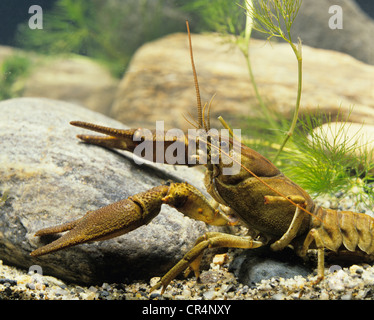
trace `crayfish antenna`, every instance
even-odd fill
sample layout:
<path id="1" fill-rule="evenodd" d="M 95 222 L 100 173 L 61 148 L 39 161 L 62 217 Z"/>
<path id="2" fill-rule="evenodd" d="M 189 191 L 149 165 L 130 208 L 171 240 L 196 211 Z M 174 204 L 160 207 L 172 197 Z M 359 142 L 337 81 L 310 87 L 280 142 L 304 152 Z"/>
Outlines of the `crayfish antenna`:
<path id="1" fill-rule="evenodd" d="M 193 72 L 195 88 L 196 92 L 197 105 L 198 117 L 198 122 L 199 128 L 203 128 L 203 119 L 202 110 L 201 99 L 198 81 L 196 69 L 195 67 L 193 54 L 191 37 L 188 20 L 186 20 L 186 24 L 188 35 L 190 53 L 191 63 Z"/>

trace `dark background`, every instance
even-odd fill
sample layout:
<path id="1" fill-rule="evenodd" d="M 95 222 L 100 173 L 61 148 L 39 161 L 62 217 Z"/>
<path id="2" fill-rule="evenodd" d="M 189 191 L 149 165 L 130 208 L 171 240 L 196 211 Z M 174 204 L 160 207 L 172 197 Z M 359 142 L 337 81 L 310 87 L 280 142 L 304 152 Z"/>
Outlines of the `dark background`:
<path id="1" fill-rule="evenodd" d="M 28 12 L 30 5 L 38 5 L 42 8 L 44 13 L 48 10 L 53 7 L 55 0 L 32 0 L 34 1 L 26 0 L 1 0 L 0 3 L 0 44 L 5 45 L 14 46 L 14 37 L 18 24 L 27 21 L 31 16 Z"/>
<path id="2" fill-rule="evenodd" d="M 55 0 L 1 0 L 0 3 L 0 44 L 3 45 L 15 46 L 14 37 L 17 27 L 19 23 L 27 21 L 30 17 L 28 10 L 31 5 L 38 5 L 42 7 L 44 13 L 53 7 Z M 374 18 L 374 0 L 355 0 L 365 12 L 370 16 Z"/>

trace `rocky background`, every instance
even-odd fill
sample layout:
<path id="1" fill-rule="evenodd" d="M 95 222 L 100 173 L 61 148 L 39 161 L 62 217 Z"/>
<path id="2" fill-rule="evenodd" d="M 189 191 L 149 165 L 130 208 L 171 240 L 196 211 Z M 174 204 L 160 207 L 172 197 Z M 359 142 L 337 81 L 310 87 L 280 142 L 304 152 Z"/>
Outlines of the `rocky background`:
<path id="1" fill-rule="evenodd" d="M 166 36 L 141 46 L 132 57 L 121 79 L 114 77 L 103 64 L 89 58 L 80 56 L 40 56 L 34 53 L 30 54 L 11 47 L 0 47 L 0 62 L 8 63 L 10 57 L 27 57 L 31 62 L 24 75 L 13 79 L 3 97 L 43 97 L 71 102 L 102 113 L 128 125 L 154 127 L 156 120 L 164 119 L 166 128 L 175 127 L 185 129 L 189 127 L 183 116 L 195 111 L 195 94 L 186 33 L 179 33 Z M 304 0 L 293 28 L 293 38 L 301 37 L 303 44 L 303 58 L 304 76 L 302 102 L 302 112 L 318 109 L 336 114 L 341 107 L 345 113 L 349 108 L 354 107 L 350 121 L 372 124 L 373 92 L 373 77 L 374 49 L 371 36 L 374 32 L 374 21 L 352 0 L 339 1 L 339 5 L 343 8 L 343 29 L 332 30 L 327 26 L 330 16 L 327 9 L 336 2 L 321 0 L 316 1 Z M 212 112 L 212 118 L 222 115 L 235 128 L 245 116 L 251 116 L 257 112 L 258 106 L 247 72 L 245 61 L 238 49 L 218 35 L 195 34 L 192 39 L 203 102 L 208 102 L 215 95 Z M 260 92 L 268 104 L 288 116 L 293 109 L 296 92 L 296 62 L 292 50 L 285 44 L 251 40 L 251 55 L 253 70 Z M 175 13 L 173 17 L 179 20 L 184 30 L 184 18 Z M 195 24 L 193 19 L 190 23 L 193 32 Z M 262 35 L 254 32 L 254 38 Z"/>
<path id="2" fill-rule="evenodd" d="M 161 275 L 180 258 L 207 229 L 204 224 L 190 220 L 174 210 L 165 208 L 150 224 L 124 236 L 105 242 L 83 245 L 40 258 L 29 258 L 30 251 L 52 239 L 39 239 L 32 236 L 39 228 L 64 222 L 97 208 L 172 179 L 176 181 L 186 180 L 202 188 L 201 172 L 191 174 L 184 168 L 150 165 L 136 166 L 126 154 L 79 143 L 74 136 L 83 131 L 68 125 L 70 120 L 82 120 L 115 127 L 153 127 L 156 120 L 164 120 L 166 129 L 176 127 L 184 129 L 190 126 L 182 117 L 195 109 L 195 95 L 186 34 L 181 32 L 168 35 L 143 45 L 135 52 L 121 79 L 115 77 L 103 64 L 82 55 L 47 56 L 13 47 L 0 46 L 0 61 L 3 71 L 10 58 L 32 61 L 28 71 L 7 84 L 4 100 L 0 104 L 0 261 L 26 269 L 33 265 L 41 265 L 44 272 L 68 281 L 83 283 L 118 282 Z M 327 0 L 304 0 L 293 32 L 303 39 L 304 75 L 302 113 L 319 108 L 334 115 L 340 110 L 346 114 L 354 107 L 350 120 L 360 124 L 364 121 L 370 133 L 374 124 L 374 50 L 372 40 L 374 21 L 353 1 L 340 1 L 344 14 L 344 27 L 341 31 L 327 29 L 328 7 L 337 1 Z M 215 95 L 211 118 L 221 115 L 234 126 L 244 118 L 253 116 L 258 108 L 243 58 L 236 48 L 216 34 L 192 34 L 193 47 L 203 102 L 208 101 Z M 259 89 L 267 101 L 287 116 L 293 109 L 296 91 L 296 62 L 290 47 L 281 43 L 271 43 L 255 38 L 251 43 L 252 64 Z M 179 22 L 184 25 L 184 17 Z"/>

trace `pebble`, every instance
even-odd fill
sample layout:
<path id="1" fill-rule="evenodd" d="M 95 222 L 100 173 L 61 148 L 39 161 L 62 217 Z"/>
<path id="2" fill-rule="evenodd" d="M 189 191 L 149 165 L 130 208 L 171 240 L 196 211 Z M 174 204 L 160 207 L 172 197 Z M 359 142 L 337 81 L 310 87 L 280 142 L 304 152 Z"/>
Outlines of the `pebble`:
<path id="1" fill-rule="evenodd" d="M 356 274 L 361 275 L 363 272 L 363 268 L 360 266 L 356 265 L 352 265 L 349 269 L 351 273 L 352 274 Z"/>
<path id="2" fill-rule="evenodd" d="M 218 265 L 222 265 L 227 262 L 228 258 L 228 256 L 225 252 L 224 254 L 218 254 L 214 256 L 212 261 L 214 265 L 215 264 Z"/>
<path id="3" fill-rule="evenodd" d="M 203 298 L 206 300 L 213 300 L 216 296 L 216 292 L 214 290 L 210 290 L 203 293 Z"/>

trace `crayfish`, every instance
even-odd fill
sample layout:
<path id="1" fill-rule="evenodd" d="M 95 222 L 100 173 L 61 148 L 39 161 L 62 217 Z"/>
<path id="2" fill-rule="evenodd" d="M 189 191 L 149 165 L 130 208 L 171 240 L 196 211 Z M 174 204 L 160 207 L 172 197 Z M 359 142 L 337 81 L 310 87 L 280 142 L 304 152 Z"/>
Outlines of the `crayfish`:
<path id="1" fill-rule="evenodd" d="M 225 226 L 235 224 L 238 220 L 249 229 L 247 237 L 217 232 L 209 232 L 197 239 L 196 243 L 173 268 L 169 270 L 151 290 L 161 288 L 163 292 L 170 282 L 183 271 L 193 271 L 198 278 L 200 265 L 205 248 L 228 247 L 249 249 L 269 245 L 272 250 L 281 250 L 289 245 L 301 256 L 305 256 L 309 248 L 317 248 L 318 266 L 317 282 L 324 278 L 324 249 L 337 251 L 342 247 L 352 251 L 360 250 L 368 254 L 374 253 L 374 219 L 367 215 L 348 211 L 337 211 L 316 206 L 308 193 L 281 173 L 279 169 L 262 155 L 237 141 L 235 137 L 228 137 L 216 133 L 177 137 L 153 133 L 147 134 L 137 129 L 121 130 L 73 120 L 72 125 L 102 133 L 108 136 L 78 135 L 85 142 L 109 148 L 116 148 L 135 153 L 138 147 L 145 143 L 154 149 L 161 145 L 166 153 L 171 145 L 177 146 L 178 150 L 185 149 L 185 158 L 177 164 L 185 164 L 189 166 L 205 165 L 206 170 L 204 183 L 213 200 L 208 201 L 199 190 L 187 183 L 173 183 L 159 186 L 88 213 L 77 220 L 60 225 L 39 230 L 35 236 L 41 236 L 68 231 L 58 239 L 31 252 L 31 256 L 39 256 L 82 243 L 109 239 L 131 231 L 151 221 L 159 212 L 163 204 L 171 206 L 187 216 L 217 226 Z M 200 133 L 210 133 L 209 108 L 201 107 L 198 82 L 193 60 L 191 39 L 187 22 L 193 72 L 198 103 L 198 118 L 197 125 Z M 232 160 L 231 167 L 238 163 L 237 169 L 225 174 L 225 169 L 230 169 L 228 158 Z M 155 153 L 148 157 L 150 161 L 161 162 Z M 223 151 L 225 145 L 230 147 L 228 151 Z"/>

